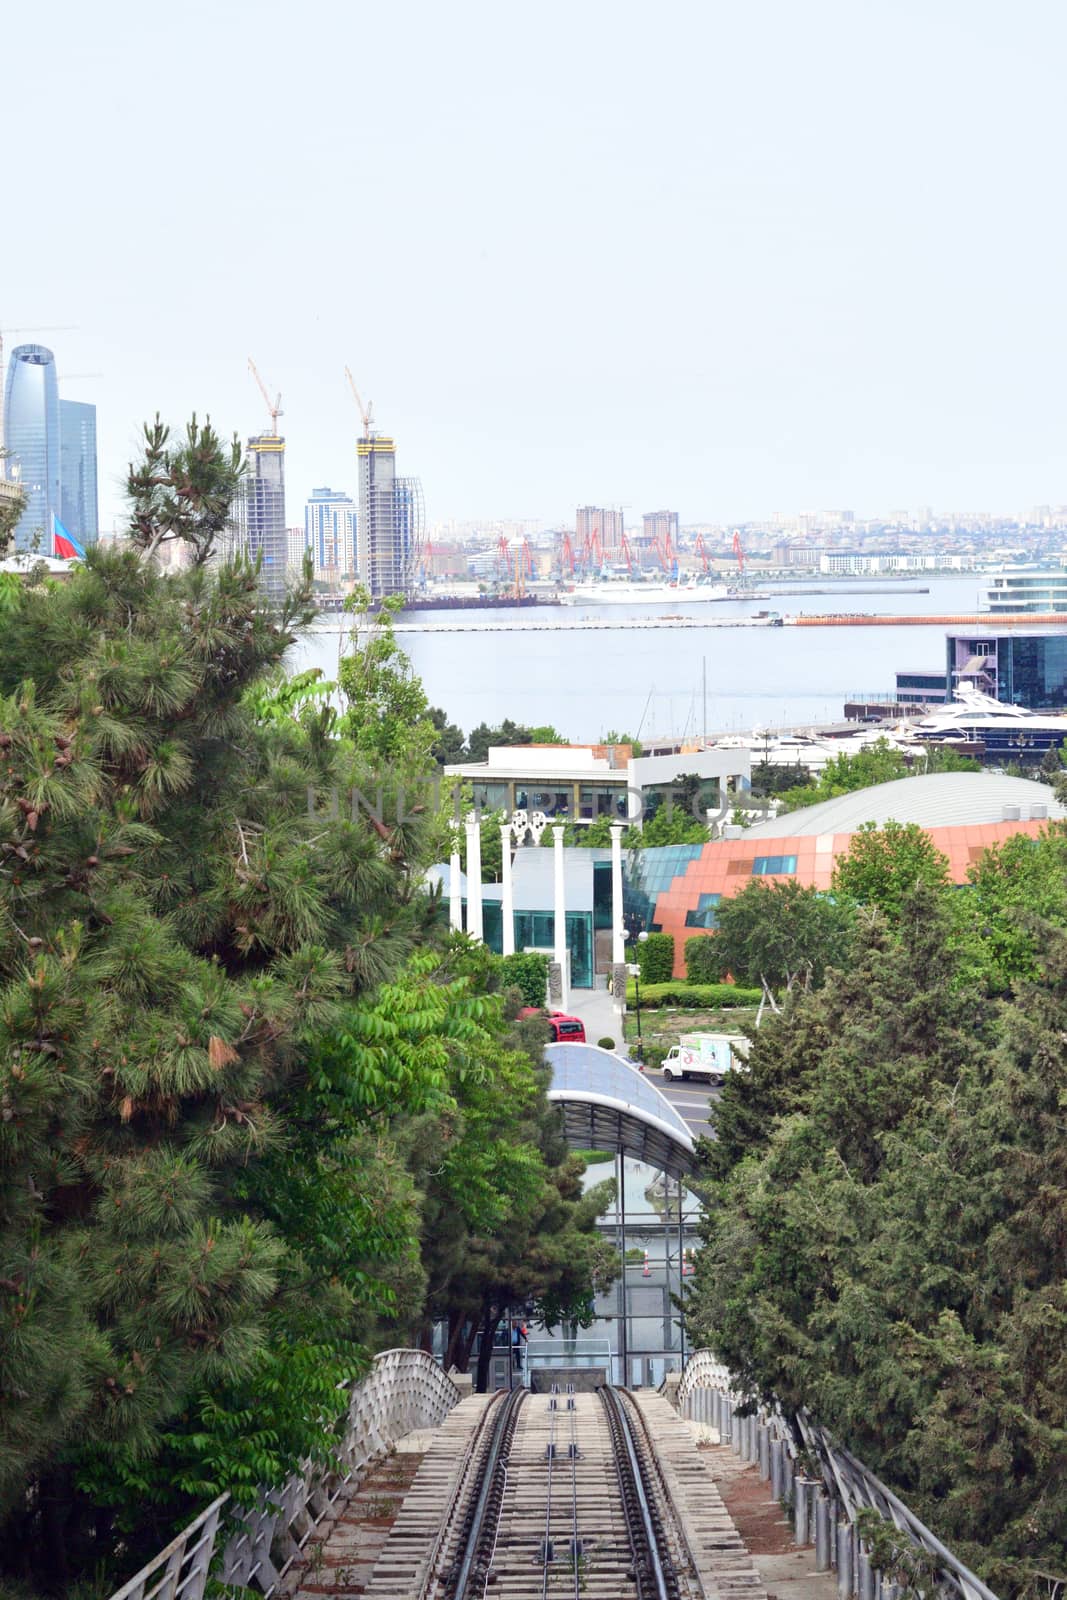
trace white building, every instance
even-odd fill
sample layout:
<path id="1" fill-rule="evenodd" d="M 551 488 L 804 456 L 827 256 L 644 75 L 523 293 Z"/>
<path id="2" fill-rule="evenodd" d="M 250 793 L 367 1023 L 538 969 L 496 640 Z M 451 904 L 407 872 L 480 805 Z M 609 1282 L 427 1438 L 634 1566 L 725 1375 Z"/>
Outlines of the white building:
<path id="1" fill-rule="evenodd" d="M 316 580 L 335 581 L 344 576 L 356 574 L 356 549 L 357 505 L 345 492 L 324 487 L 313 489 L 305 507 L 305 543 L 312 553 Z"/>

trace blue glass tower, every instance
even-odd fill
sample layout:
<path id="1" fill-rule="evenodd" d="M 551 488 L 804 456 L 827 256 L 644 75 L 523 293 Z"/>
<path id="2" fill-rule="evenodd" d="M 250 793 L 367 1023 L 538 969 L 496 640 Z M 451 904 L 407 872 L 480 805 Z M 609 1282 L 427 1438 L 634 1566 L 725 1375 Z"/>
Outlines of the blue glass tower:
<path id="1" fill-rule="evenodd" d="M 36 543 L 41 554 L 52 554 L 52 515 L 60 515 L 60 459 L 61 449 L 58 383 L 53 353 L 42 345 L 20 345 L 11 350 L 5 385 L 4 443 L 11 456 L 7 463 L 8 477 L 17 475 L 27 502 L 14 534 L 16 550 L 29 549 Z"/>
<path id="2" fill-rule="evenodd" d="M 69 533 L 85 546 L 96 542 L 98 534 L 96 407 L 88 403 L 60 400 L 60 519 Z"/>

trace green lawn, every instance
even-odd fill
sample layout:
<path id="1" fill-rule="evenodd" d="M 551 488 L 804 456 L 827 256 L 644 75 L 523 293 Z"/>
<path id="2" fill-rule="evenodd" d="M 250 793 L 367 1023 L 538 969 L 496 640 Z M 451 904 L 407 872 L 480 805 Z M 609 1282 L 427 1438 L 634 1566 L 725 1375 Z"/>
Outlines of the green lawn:
<path id="1" fill-rule="evenodd" d="M 704 1011 L 690 1009 L 658 1008 L 641 1011 L 641 1035 L 645 1043 L 655 1045 L 668 1049 L 679 1042 L 682 1033 L 701 1032 L 740 1034 L 755 1021 L 756 1007 L 723 1010 L 719 1009 Z M 635 1011 L 628 1007 L 625 1019 L 626 1040 L 631 1043 L 638 1038 Z"/>

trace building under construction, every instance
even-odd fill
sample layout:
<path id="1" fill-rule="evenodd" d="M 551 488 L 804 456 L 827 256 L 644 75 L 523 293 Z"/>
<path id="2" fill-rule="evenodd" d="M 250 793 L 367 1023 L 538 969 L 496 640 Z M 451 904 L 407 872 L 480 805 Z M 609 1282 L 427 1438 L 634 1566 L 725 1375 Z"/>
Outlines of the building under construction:
<path id="1" fill-rule="evenodd" d="M 288 539 L 285 508 L 285 439 L 277 434 L 263 433 L 248 440 L 248 468 L 238 505 L 239 527 L 239 545 L 253 560 L 260 559 L 259 585 L 273 598 L 280 598 L 285 593 L 288 561 Z"/>
<path id="2" fill-rule="evenodd" d="M 424 529 L 424 510 L 421 484 L 417 478 L 396 476 L 395 442 L 388 436 L 371 434 L 356 441 L 359 476 L 359 509 L 357 523 L 357 562 L 360 580 L 375 601 L 396 593 L 408 594 L 414 588 Z"/>

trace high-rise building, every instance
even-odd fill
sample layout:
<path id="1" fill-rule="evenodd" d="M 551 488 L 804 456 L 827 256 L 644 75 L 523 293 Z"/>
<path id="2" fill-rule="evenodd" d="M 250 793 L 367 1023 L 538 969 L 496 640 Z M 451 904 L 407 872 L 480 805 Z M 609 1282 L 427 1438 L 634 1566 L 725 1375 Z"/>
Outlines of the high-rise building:
<path id="1" fill-rule="evenodd" d="M 99 530 L 98 521 L 96 417 L 96 405 L 60 399 L 59 404 L 60 436 L 60 519 L 69 533 L 85 546 L 96 542 Z"/>
<path id="2" fill-rule="evenodd" d="M 624 530 L 624 516 L 622 509 L 586 506 L 578 508 L 576 515 L 576 548 L 582 549 L 598 540 L 601 552 L 618 550 L 622 547 Z"/>
<path id="3" fill-rule="evenodd" d="M 357 526 L 357 563 L 360 579 L 375 600 L 391 594 L 408 592 L 414 582 L 423 529 L 423 507 L 421 487 L 417 479 L 396 477 L 395 441 L 386 436 L 370 436 L 357 440 L 359 475 L 359 506 Z"/>
<path id="4" fill-rule="evenodd" d="M 677 512 L 662 510 L 643 514 L 643 539 L 646 544 L 674 551 L 678 550 L 679 520 Z"/>
<path id="5" fill-rule="evenodd" d="M 356 550 L 357 509 L 354 501 L 344 492 L 324 487 L 313 489 L 305 507 L 305 538 L 307 547 L 312 552 L 316 578 L 335 581 L 341 577 L 354 575 L 357 569 Z"/>
<path id="6" fill-rule="evenodd" d="M 285 511 L 285 439 L 274 434 L 264 433 L 248 439 L 248 467 L 241 504 L 241 545 L 252 559 L 260 558 L 260 585 L 272 598 L 280 598 L 285 592 L 288 561 L 288 542 Z"/>
<path id="7" fill-rule="evenodd" d="M 7 476 L 18 481 L 26 497 L 25 507 L 14 532 L 15 549 L 28 549 L 36 544 L 41 554 L 52 554 L 53 515 L 60 515 L 60 418 L 57 376 L 53 353 L 42 345 L 30 344 L 11 349 L 6 377 L 4 403 L 4 443 L 11 456 L 5 463 Z"/>

